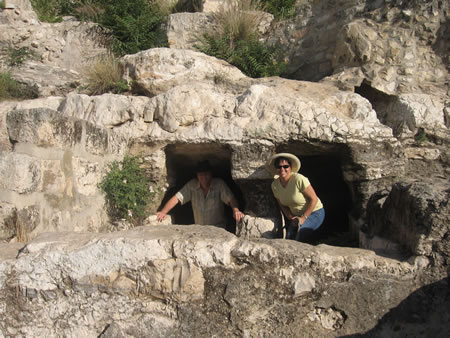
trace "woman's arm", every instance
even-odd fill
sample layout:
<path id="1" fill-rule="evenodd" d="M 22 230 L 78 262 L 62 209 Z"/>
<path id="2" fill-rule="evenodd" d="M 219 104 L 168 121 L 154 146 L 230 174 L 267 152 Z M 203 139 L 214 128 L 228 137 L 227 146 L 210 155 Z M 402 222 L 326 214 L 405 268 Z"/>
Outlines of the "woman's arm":
<path id="1" fill-rule="evenodd" d="M 291 213 L 290 208 L 286 206 L 282 204 L 281 203 L 280 201 L 277 197 L 276 199 L 277 201 L 283 214 L 290 220 L 291 220 L 296 217 Z"/>
<path id="2" fill-rule="evenodd" d="M 303 193 L 307 201 L 307 205 L 306 209 L 303 214 L 303 215 L 298 217 L 300 225 L 304 223 L 309 216 L 313 211 L 318 201 L 318 198 L 311 184 L 303 191 Z"/>

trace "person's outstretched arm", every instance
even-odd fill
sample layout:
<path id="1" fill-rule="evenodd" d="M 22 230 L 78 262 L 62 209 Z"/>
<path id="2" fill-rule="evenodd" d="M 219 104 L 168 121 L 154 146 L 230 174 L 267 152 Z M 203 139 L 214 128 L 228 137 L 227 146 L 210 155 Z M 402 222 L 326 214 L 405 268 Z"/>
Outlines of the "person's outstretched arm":
<path id="1" fill-rule="evenodd" d="M 238 207 L 238 204 L 235 198 L 234 197 L 230 200 L 229 204 L 231 207 L 233 211 L 233 216 L 236 221 L 236 222 L 240 222 L 244 216 L 244 213 L 241 212 Z"/>
<path id="2" fill-rule="evenodd" d="M 157 217 L 157 220 L 160 222 L 166 218 L 168 212 L 179 203 L 179 201 L 175 194 L 174 196 L 167 201 L 162 210 L 156 213 Z"/>

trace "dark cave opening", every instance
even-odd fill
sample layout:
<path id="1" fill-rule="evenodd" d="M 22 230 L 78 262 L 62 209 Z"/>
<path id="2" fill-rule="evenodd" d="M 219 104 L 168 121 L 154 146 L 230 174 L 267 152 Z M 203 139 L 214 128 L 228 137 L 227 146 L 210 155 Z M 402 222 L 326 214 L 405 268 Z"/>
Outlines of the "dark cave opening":
<path id="1" fill-rule="evenodd" d="M 324 222 L 320 228 L 318 233 L 319 241 L 326 240 L 334 237 L 338 238 L 341 234 L 349 232 L 349 215 L 353 206 L 350 190 L 343 177 L 340 160 L 331 156 L 317 155 L 315 156 L 301 156 L 301 168 L 299 172 L 308 178 L 316 193 L 323 203 L 326 215 Z M 340 243 L 332 243 L 337 246 Z"/>
<path id="2" fill-rule="evenodd" d="M 195 167 L 198 161 L 208 159 L 213 167 L 213 176 L 222 178 L 232 191 L 236 198 L 242 211 L 257 217 L 276 216 L 279 212 L 278 205 L 271 203 L 261 207 L 260 203 L 265 203 L 273 197 L 270 188 L 271 180 L 242 180 L 236 183 L 231 177 L 231 150 L 226 146 L 213 144 L 201 145 L 191 145 L 175 145 L 166 147 L 166 163 L 169 187 L 164 197 L 160 208 L 180 189 L 191 179 L 195 178 Z M 339 242 L 339 238 L 343 234 L 349 233 L 349 215 L 353 207 L 351 193 L 343 177 L 341 159 L 338 155 L 332 155 L 326 154 L 322 151 L 309 149 L 306 155 L 299 156 L 297 152 L 287 151 L 297 155 L 301 160 L 301 166 L 300 173 L 308 177 L 317 194 L 324 204 L 326 216 L 323 224 L 318 232 L 318 242 L 336 245 L 351 246 L 347 243 Z M 178 224 L 194 224 L 191 202 L 182 206 L 178 205 L 170 211 L 173 223 Z M 235 233 L 236 225 L 232 215 L 231 208 L 225 207 L 229 225 L 227 231 Z M 259 193 L 268 194 L 271 196 L 254 196 Z M 260 214 L 257 210 L 264 210 L 264 214 Z M 241 189 L 249 190 L 244 193 Z"/>
<path id="3" fill-rule="evenodd" d="M 208 160 L 213 168 L 212 172 L 213 176 L 223 179 L 234 195 L 239 205 L 240 210 L 245 210 L 245 204 L 242 192 L 240 188 L 232 178 L 231 173 L 231 150 L 224 146 L 214 144 L 200 145 L 194 145 L 184 145 L 168 146 L 166 149 L 166 164 L 168 172 L 169 187 L 162 201 L 160 209 L 166 202 L 190 180 L 196 177 L 195 168 L 198 162 L 204 160 Z M 191 201 L 182 205 L 178 204 L 169 213 L 172 217 L 173 224 L 194 224 L 194 219 L 192 210 Z M 235 221 L 232 216 L 232 211 L 229 206 L 225 206 L 225 213 L 228 221 L 227 230 L 235 234 L 236 228 Z"/>
<path id="4" fill-rule="evenodd" d="M 395 97 L 384 93 L 372 87 L 368 82 L 364 80 L 359 87 L 355 87 L 355 93 L 359 94 L 368 100 L 371 104 L 373 108 L 376 112 L 377 116 L 381 123 L 387 125 L 387 118 L 389 106 L 395 99 Z"/>

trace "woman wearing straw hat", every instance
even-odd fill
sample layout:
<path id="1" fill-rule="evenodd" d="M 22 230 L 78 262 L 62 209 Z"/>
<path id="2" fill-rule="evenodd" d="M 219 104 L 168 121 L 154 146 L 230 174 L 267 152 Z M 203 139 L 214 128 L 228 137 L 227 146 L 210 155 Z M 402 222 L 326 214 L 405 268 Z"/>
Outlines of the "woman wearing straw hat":
<path id="1" fill-rule="evenodd" d="M 270 173 L 277 176 L 272 183 L 271 187 L 273 193 L 279 204 L 286 221 L 285 226 L 287 230 L 286 235 L 286 239 L 294 239 L 301 242 L 311 243 L 314 238 L 314 233 L 322 224 L 325 216 L 325 212 L 322 203 L 316 194 L 308 178 L 298 173 L 301 165 L 300 161 L 294 154 L 287 153 L 274 154 L 268 163 L 267 168 Z"/>

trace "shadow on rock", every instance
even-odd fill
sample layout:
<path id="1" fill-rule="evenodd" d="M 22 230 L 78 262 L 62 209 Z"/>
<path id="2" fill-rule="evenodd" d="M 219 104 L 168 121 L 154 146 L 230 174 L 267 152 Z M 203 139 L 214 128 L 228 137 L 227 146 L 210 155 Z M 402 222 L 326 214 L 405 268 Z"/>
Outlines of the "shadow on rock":
<path id="1" fill-rule="evenodd" d="M 396 307 L 392 309 L 380 319 L 379 323 L 371 330 L 365 333 L 345 336 L 346 337 L 423 337 L 444 338 L 448 337 L 450 324 L 450 306 L 449 277 L 448 277 L 437 282 L 418 289 Z"/>

